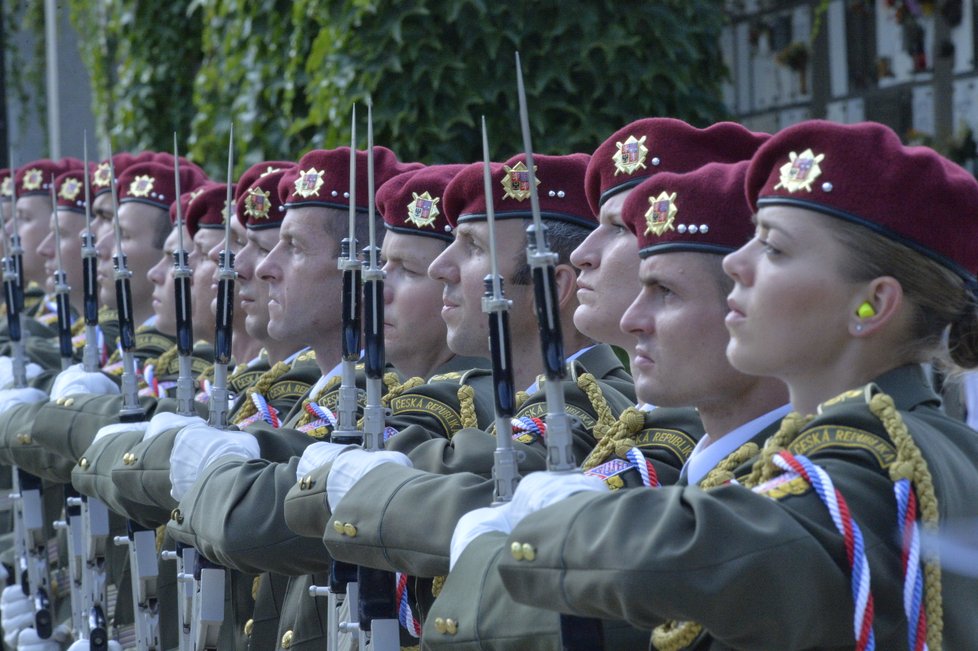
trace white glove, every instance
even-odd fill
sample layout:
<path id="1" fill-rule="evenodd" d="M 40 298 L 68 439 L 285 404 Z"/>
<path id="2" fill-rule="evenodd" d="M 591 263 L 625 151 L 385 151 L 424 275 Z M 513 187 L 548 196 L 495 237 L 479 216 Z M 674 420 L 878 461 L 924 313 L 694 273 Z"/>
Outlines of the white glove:
<path id="1" fill-rule="evenodd" d="M 121 423 L 116 423 L 104 426 L 100 428 L 93 440 L 92 443 L 98 442 L 101 438 L 109 437 L 126 432 L 139 431 L 145 431 L 148 426 L 148 422 Z"/>
<path id="2" fill-rule="evenodd" d="M 91 647 L 89 639 L 81 639 L 76 641 L 70 646 L 69 646 L 67 651 L 90 651 Z M 108 651 L 123 651 L 123 647 L 116 640 L 108 640 Z"/>
<path id="3" fill-rule="evenodd" d="M 533 472 L 520 481 L 514 493 L 508 512 L 509 521 L 514 528 L 524 518 L 531 514 L 579 492 L 586 491 L 606 492 L 610 491 L 603 479 L 585 475 L 579 472 L 565 473 Z"/>
<path id="4" fill-rule="evenodd" d="M 159 412 L 152 417 L 148 424 L 148 428 L 144 430 L 143 441 L 150 440 L 166 430 L 181 428 L 191 425 L 201 425 L 205 424 L 204 419 L 198 416 L 185 416 L 170 412 Z"/>
<path id="5" fill-rule="evenodd" d="M 296 473 L 297 481 L 299 481 L 314 469 L 334 461 L 342 452 L 358 449 L 354 446 L 327 442 L 323 441 L 314 443 L 305 448 L 296 469 Z"/>
<path id="6" fill-rule="evenodd" d="M 0 597 L 0 627 L 2 627 L 5 644 L 11 648 L 16 648 L 18 635 L 22 629 L 34 625 L 34 606 L 32 598 L 24 594 L 20 584 L 5 587 Z"/>
<path id="7" fill-rule="evenodd" d="M 228 430 L 221 430 L 200 423 L 184 427 L 176 436 L 170 458 L 171 496 L 178 501 L 187 493 L 201 472 L 211 463 L 220 457 L 228 455 L 236 455 L 246 460 L 260 457 L 260 449 L 257 441 L 250 433 Z"/>
<path id="8" fill-rule="evenodd" d="M 327 479 L 327 502 L 331 510 L 335 510 L 340 501 L 349 491 L 357 481 L 374 468 L 385 463 L 395 463 L 409 468 L 414 466 L 407 456 L 400 452 L 388 451 L 369 452 L 361 449 L 352 449 L 337 457 L 333 464 Z"/>
<path id="9" fill-rule="evenodd" d="M 52 635 L 46 639 L 40 638 L 34 628 L 26 628 L 21 631 L 17 641 L 17 647 L 18 651 L 60 651 L 61 647 L 61 643 L 68 639 L 70 632 L 64 625 L 59 625 L 52 631 Z"/>
<path id="10" fill-rule="evenodd" d="M 48 397 L 44 392 L 34 388 L 17 388 L 13 389 L 6 389 L 0 390 L 0 414 L 1 414 L 16 406 L 24 404 L 29 404 L 46 401 Z"/>
<path id="11" fill-rule="evenodd" d="M 86 372 L 81 364 L 75 364 L 60 372 L 51 387 L 50 396 L 52 400 L 75 394 L 84 393 L 104 395 L 112 395 L 121 393 L 119 387 L 107 376 L 100 372 Z"/>
<path id="12" fill-rule="evenodd" d="M 8 356 L 0 356 L 0 387 L 7 387 L 12 385 L 14 380 L 13 363 L 12 358 Z M 33 362 L 27 362 L 25 367 L 26 373 L 26 379 L 29 380 L 36 378 L 42 372 L 42 368 Z"/>
<path id="13" fill-rule="evenodd" d="M 495 506 L 485 507 L 471 511 L 462 516 L 456 525 L 451 541 L 450 552 L 450 570 L 454 568 L 455 564 L 469 544 L 478 537 L 486 533 L 498 531 L 508 534 L 513 530 L 509 520 L 509 510 L 512 503 L 504 503 Z"/>

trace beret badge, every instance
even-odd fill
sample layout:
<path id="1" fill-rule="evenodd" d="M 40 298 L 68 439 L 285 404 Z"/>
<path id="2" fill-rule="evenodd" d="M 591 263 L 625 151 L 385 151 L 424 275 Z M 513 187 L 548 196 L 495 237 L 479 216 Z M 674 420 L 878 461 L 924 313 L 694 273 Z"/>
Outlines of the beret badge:
<path id="1" fill-rule="evenodd" d="M 434 228 L 435 221 L 440 212 L 437 207 L 440 198 L 431 196 L 427 190 L 420 195 L 412 191 L 413 201 L 407 205 L 408 215 L 406 221 L 420 228 L 429 227 Z"/>
<path id="2" fill-rule="evenodd" d="M 26 172 L 23 178 L 23 186 L 25 190 L 40 190 L 43 179 L 43 174 L 41 170 L 36 168 L 32 168 Z"/>
<path id="3" fill-rule="evenodd" d="M 617 153 L 613 154 L 612 158 L 615 165 L 615 175 L 622 173 L 630 175 L 639 169 L 646 169 L 645 159 L 648 153 L 648 149 L 644 144 L 647 138 L 644 134 L 639 140 L 630 135 L 624 142 L 616 141 Z"/>
<path id="4" fill-rule="evenodd" d="M 503 164 L 504 174 L 501 183 L 504 189 L 504 198 L 511 198 L 521 202 L 531 196 L 530 190 L 529 171 L 524 162 L 520 161 L 513 168 Z M 540 185 L 540 179 L 536 177 L 536 184 Z M 536 166 L 534 166 L 534 172 L 536 172 Z"/>
<path id="5" fill-rule="evenodd" d="M 319 190 L 322 186 L 324 182 L 323 177 L 325 171 L 319 171 L 314 167 L 307 170 L 300 171 L 299 176 L 294 183 L 295 193 L 301 197 L 306 198 L 319 195 Z"/>
<path id="6" fill-rule="evenodd" d="M 256 186 L 249 189 L 246 195 L 244 203 L 245 207 L 244 214 L 255 219 L 267 219 L 269 211 L 271 206 L 270 193 L 261 189 L 260 187 Z"/>
<path id="7" fill-rule="evenodd" d="M 6 197 L 10 197 L 12 194 L 12 177 L 7 176 L 0 185 L 0 196 Z"/>
<path id="8" fill-rule="evenodd" d="M 155 180 L 152 176 L 146 175 L 139 175 L 134 178 L 130 185 L 129 192 L 130 195 L 136 197 L 147 197 L 152 190 L 155 182 Z"/>
<path id="9" fill-rule="evenodd" d="M 790 151 L 789 161 L 780 167 L 780 181 L 773 189 L 785 188 L 790 194 L 800 190 L 811 192 L 811 185 L 821 174 L 819 163 L 825 158 L 824 154 L 815 155 L 810 148 L 799 154 Z"/>
<path id="10" fill-rule="evenodd" d="M 97 187 L 108 186 L 110 181 L 111 171 L 110 165 L 108 161 L 104 161 L 100 163 L 95 171 L 91 181 L 92 185 Z"/>
<path id="11" fill-rule="evenodd" d="M 74 201 L 78 196 L 82 189 L 82 182 L 77 179 L 69 177 L 63 181 L 58 196 L 61 198 L 68 201 Z"/>
<path id="12" fill-rule="evenodd" d="M 656 197 L 648 197 L 650 206 L 645 214 L 646 226 L 645 235 L 652 234 L 660 236 L 668 230 L 674 230 L 673 223 L 678 210 L 675 203 L 677 193 L 668 194 L 665 190 Z"/>

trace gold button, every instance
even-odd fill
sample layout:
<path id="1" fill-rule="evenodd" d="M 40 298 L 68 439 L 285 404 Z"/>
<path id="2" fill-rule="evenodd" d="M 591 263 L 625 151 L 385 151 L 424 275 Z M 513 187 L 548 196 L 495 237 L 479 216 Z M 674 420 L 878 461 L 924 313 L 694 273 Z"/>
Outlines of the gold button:
<path id="1" fill-rule="evenodd" d="M 312 476 L 304 476 L 300 482 L 300 490 L 308 490 L 312 488 L 313 484 Z"/>
<path id="2" fill-rule="evenodd" d="M 522 551 L 523 559 L 527 561 L 533 561 L 535 558 L 535 550 L 533 546 L 528 543 L 524 543 L 522 546 Z"/>
<path id="3" fill-rule="evenodd" d="M 345 523 L 343 526 L 343 530 L 346 535 L 350 537 L 356 537 L 357 533 L 357 527 L 351 523 Z"/>
<path id="4" fill-rule="evenodd" d="M 182 524 L 184 518 L 180 509 L 176 508 L 172 510 L 170 515 L 171 519 L 179 524 Z"/>
<path id="5" fill-rule="evenodd" d="M 26 433 L 20 435 L 20 441 L 22 445 L 30 445 L 32 442 L 32 438 L 30 434 Z"/>
<path id="6" fill-rule="evenodd" d="M 435 620 L 435 628 L 438 633 L 444 634 L 446 631 L 446 623 L 444 618 L 438 617 Z"/>
<path id="7" fill-rule="evenodd" d="M 281 646 L 283 649 L 287 649 L 291 647 L 293 640 L 294 635 L 292 630 L 288 630 L 283 636 L 281 642 Z"/>
<path id="8" fill-rule="evenodd" d="M 64 398 L 63 397 L 60 397 L 54 401 L 58 406 L 63 405 Z"/>
<path id="9" fill-rule="evenodd" d="M 80 459 L 79 464 L 82 470 L 87 470 L 90 464 L 89 460 L 84 457 Z"/>
<path id="10" fill-rule="evenodd" d="M 74 403 L 75 402 L 74 398 L 67 398 L 63 403 L 65 407 L 71 407 Z"/>
<path id="11" fill-rule="evenodd" d="M 522 545 L 518 542 L 513 542 L 511 545 L 511 553 L 514 559 L 518 561 L 523 560 L 523 550 Z"/>
<path id="12" fill-rule="evenodd" d="M 343 535 L 344 531 L 344 527 L 343 523 L 339 522 L 338 520 L 334 520 L 333 525 L 334 530 L 339 534 Z"/>
<path id="13" fill-rule="evenodd" d="M 451 618 L 445 619 L 445 627 L 447 634 L 451 635 L 455 635 L 457 632 L 457 622 Z"/>
<path id="14" fill-rule="evenodd" d="M 247 636 L 251 636 L 253 631 L 254 625 L 254 619 L 248 619 L 244 626 L 244 634 Z"/>

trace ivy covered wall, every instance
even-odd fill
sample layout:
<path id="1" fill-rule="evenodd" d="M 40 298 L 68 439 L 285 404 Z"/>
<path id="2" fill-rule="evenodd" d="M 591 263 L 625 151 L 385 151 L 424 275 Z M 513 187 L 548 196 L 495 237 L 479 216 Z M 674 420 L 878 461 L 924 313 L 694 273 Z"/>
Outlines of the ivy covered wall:
<path id="1" fill-rule="evenodd" d="M 238 170 L 259 159 L 295 158 L 311 148 L 348 144 L 350 105 L 373 95 L 376 143 L 391 146 L 402 158 L 434 162 L 464 162 L 482 158 L 477 124 L 482 113 L 487 117 L 494 158 L 507 157 L 520 149 L 513 51 L 523 56 L 535 149 L 545 153 L 589 152 L 605 137 L 631 119 L 652 115 L 673 115 L 701 125 L 726 117 L 719 90 L 724 71 L 718 44 L 724 17 L 721 0 L 584 0 L 508 2 L 485 0 L 417 0 L 408 4 L 375 0 L 182 0 L 155 4 L 136 0 L 69 0 L 72 21 L 81 34 L 85 62 L 92 75 L 95 114 L 100 130 L 111 135 L 117 149 L 169 149 L 174 129 L 188 145 L 191 158 L 220 175 L 230 121 L 234 119 Z"/>

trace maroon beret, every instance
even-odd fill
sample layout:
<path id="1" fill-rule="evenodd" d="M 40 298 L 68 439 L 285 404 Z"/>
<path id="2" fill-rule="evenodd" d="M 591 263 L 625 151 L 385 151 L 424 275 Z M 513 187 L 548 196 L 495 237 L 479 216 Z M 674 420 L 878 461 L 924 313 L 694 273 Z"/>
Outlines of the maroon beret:
<path id="1" fill-rule="evenodd" d="M 120 204 L 131 202 L 144 203 L 168 211 L 176 196 L 173 164 L 168 165 L 155 162 L 139 162 L 131 165 L 117 178 Z M 200 169 L 193 165 L 180 165 L 180 192 L 190 191 L 203 184 L 207 180 Z"/>
<path id="2" fill-rule="evenodd" d="M 63 173 L 56 177 L 55 182 L 57 205 L 57 209 L 77 212 L 85 215 L 85 190 L 84 186 L 85 176 L 84 169 L 74 169 Z"/>
<path id="3" fill-rule="evenodd" d="M 169 210 L 171 224 L 175 226 L 177 222 L 177 206 L 179 205 L 183 221 L 186 223 L 190 203 L 202 192 L 202 186 L 193 190 L 181 194 L 178 201 L 172 203 Z"/>
<path id="4" fill-rule="evenodd" d="M 591 228 L 596 227 L 597 221 L 585 197 L 584 179 L 590 157 L 586 153 L 555 156 L 533 154 L 541 218 L 567 222 Z M 495 218 L 500 219 L 532 219 L 528 174 L 524 154 L 519 154 L 502 164 L 494 163 L 490 164 Z M 459 223 L 487 218 L 485 196 L 483 163 L 468 164 L 446 187 L 444 202 L 446 217 L 453 228 Z"/>
<path id="5" fill-rule="evenodd" d="M 81 169 L 84 165 L 78 159 L 67 157 L 56 161 L 44 159 L 33 161 L 17 169 L 15 179 L 17 197 L 32 195 L 41 195 L 50 196 L 52 178 L 72 169 Z"/>
<path id="6" fill-rule="evenodd" d="M 310 151 L 301 158 L 297 168 L 289 171 L 280 181 L 279 193 L 286 208 L 310 206 L 317 206 L 347 210 L 349 206 L 350 150 L 347 146 L 334 149 Z M 374 146 L 374 190 L 396 174 L 422 166 L 418 163 L 401 163 L 390 149 L 380 146 Z M 367 184 L 367 152 L 358 150 L 356 154 L 356 186 L 355 209 L 363 213 L 368 207 Z"/>
<path id="7" fill-rule="evenodd" d="M 378 190 L 376 196 L 377 209 L 382 214 L 387 230 L 415 235 L 423 235 L 450 242 L 453 240 L 452 229 L 446 218 L 442 200 L 448 183 L 466 166 L 459 164 L 429 166 L 402 173 L 385 182 Z"/>
<path id="8" fill-rule="evenodd" d="M 201 192 L 190 201 L 187 210 L 186 219 L 191 236 L 195 235 L 199 229 L 224 229 L 225 219 L 227 212 L 227 184 L 212 181 L 204 185 Z M 232 198 L 234 193 L 234 187 L 232 183 Z"/>
<path id="9" fill-rule="evenodd" d="M 973 283 L 978 267 L 978 218 L 974 215 L 978 204 L 978 181 L 969 173 L 929 148 L 904 146 L 892 129 L 878 123 L 840 124 L 825 121 L 811 120 L 783 129 L 762 146 L 752 159 L 745 185 L 747 199 L 752 206 L 789 205 L 805 208 L 861 225 L 907 246 L 946 266 Z"/>
<path id="10" fill-rule="evenodd" d="M 617 193 L 635 186 L 651 175 L 663 172 L 683 173 L 712 162 L 729 163 L 750 159 L 759 146 L 769 138 L 768 134 L 751 132 L 737 123 L 721 122 L 701 130 L 680 120 L 669 118 L 646 118 L 635 121 L 616 132 L 601 144 L 593 154 L 587 173 L 586 185 L 588 201 L 596 214 L 607 199 Z"/>
<path id="11" fill-rule="evenodd" d="M 238 178 L 236 186 L 236 192 L 234 199 L 236 205 L 243 195 L 258 179 L 277 171 L 292 169 L 298 165 L 293 161 L 262 161 L 251 166 Z"/>
<path id="12" fill-rule="evenodd" d="M 110 161 L 106 159 L 98 163 L 91 177 L 90 181 L 94 198 L 108 191 L 110 187 L 109 183 L 111 175 Z M 145 151 L 138 154 L 123 152 L 114 153 L 112 161 L 117 179 L 130 165 L 139 162 L 150 162 L 155 152 Z"/>
<path id="13" fill-rule="evenodd" d="M 278 192 L 278 186 L 283 176 L 290 170 L 298 166 L 294 163 L 280 163 L 270 164 L 266 162 L 260 164 L 265 171 L 256 175 L 248 175 L 259 166 L 254 166 L 241 177 L 237 186 L 236 215 L 240 223 L 249 229 L 256 230 L 280 227 L 285 214 L 285 209 Z M 243 185 L 250 178 L 249 187 Z"/>
<path id="14" fill-rule="evenodd" d="M 753 233 L 752 210 L 744 198 L 742 189 L 749 162 L 743 161 L 731 164 L 712 163 L 687 173 L 657 173 L 637 186 L 624 202 L 622 209 L 622 219 L 637 238 L 641 257 L 674 251 L 696 251 L 723 254 L 736 250 L 750 239 Z"/>

